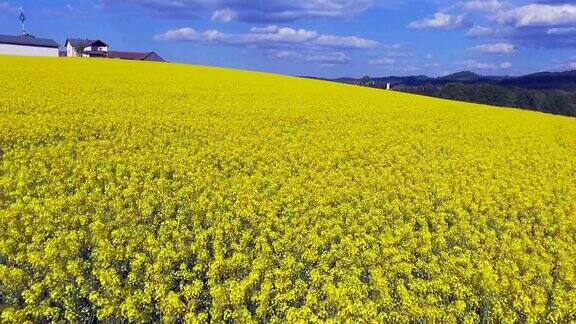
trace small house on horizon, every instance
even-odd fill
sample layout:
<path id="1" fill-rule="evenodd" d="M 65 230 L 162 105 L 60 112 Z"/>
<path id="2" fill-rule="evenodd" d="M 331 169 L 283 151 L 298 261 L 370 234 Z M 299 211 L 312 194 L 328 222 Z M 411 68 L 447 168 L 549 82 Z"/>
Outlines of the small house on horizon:
<path id="1" fill-rule="evenodd" d="M 87 57 L 102 58 L 119 59 L 132 60 L 149 61 L 164 62 L 166 61 L 155 52 L 141 52 L 119 51 L 110 51 L 110 46 L 101 40 L 93 39 L 87 39 L 67 38 L 65 44 L 66 51 L 61 53 L 61 56 L 74 57 Z"/>
<path id="2" fill-rule="evenodd" d="M 38 56 L 59 57 L 59 45 L 55 41 L 51 39 L 37 38 L 29 34 L 25 34 L 17 36 L 5 35 L 0 35 L 0 54 L 6 55 L 27 56 Z"/>
<path id="3" fill-rule="evenodd" d="M 68 57 L 106 57 L 108 50 L 108 45 L 100 40 L 80 39 L 68 38 L 65 42 L 65 46 L 66 52 Z"/>

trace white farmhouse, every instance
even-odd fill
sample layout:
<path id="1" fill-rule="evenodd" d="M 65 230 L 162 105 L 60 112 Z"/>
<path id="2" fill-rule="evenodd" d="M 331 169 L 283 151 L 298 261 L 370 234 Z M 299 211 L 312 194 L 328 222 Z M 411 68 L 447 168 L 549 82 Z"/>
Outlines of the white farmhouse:
<path id="1" fill-rule="evenodd" d="M 41 56 L 58 57 L 59 55 L 58 48 L 59 46 L 54 40 L 48 39 L 37 38 L 29 34 L 18 36 L 0 35 L 0 55 L 35 56 Z"/>
<path id="2" fill-rule="evenodd" d="M 109 46 L 101 40 L 77 39 L 70 38 L 66 40 L 66 45 L 65 43 L 66 52 L 68 57 L 108 57 L 108 50 Z"/>
<path id="3" fill-rule="evenodd" d="M 61 54 L 61 56 L 74 57 L 94 57 L 116 59 L 132 60 L 165 62 L 164 59 L 154 52 L 139 52 L 117 51 L 111 51 L 108 45 L 104 42 L 100 40 L 83 39 L 67 38 L 65 44 L 66 52 Z"/>

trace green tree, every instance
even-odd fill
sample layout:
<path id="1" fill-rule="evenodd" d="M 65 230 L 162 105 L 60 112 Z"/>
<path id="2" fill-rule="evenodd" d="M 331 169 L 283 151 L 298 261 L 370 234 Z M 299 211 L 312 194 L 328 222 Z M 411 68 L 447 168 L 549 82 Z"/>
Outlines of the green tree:
<path id="1" fill-rule="evenodd" d="M 74 50 L 77 55 L 81 57 L 83 57 L 85 53 L 85 45 L 81 43 L 75 46 L 74 45 Z"/>

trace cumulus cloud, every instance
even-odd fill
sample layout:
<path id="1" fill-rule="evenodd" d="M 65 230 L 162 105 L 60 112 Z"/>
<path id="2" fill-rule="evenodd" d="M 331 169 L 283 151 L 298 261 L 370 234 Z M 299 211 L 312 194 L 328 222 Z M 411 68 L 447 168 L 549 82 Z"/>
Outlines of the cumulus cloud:
<path id="1" fill-rule="evenodd" d="M 172 40 L 178 40 L 193 41 L 201 39 L 201 35 L 193 28 L 186 27 L 182 28 L 168 31 L 163 34 L 155 36 L 154 39 L 159 40 L 171 41 Z"/>
<path id="2" fill-rule="evenodd" d="M 170 30 L 153 38 L 162 41 L 182 41 L 250 48 L 257 48 L 268 53 L 268 58 L 290 60 L 308 63 L 316 63 L 322 66 L 333 66 L 347 63 L 352 59 L 343 51 L 348 50 L 370 49 L 379 46 L 378 42 L 355 36 L 324 35 L 312 30 L 289 28 L 275 25 L 253 27 L 246 33 L 235 34 L 227 33 L 216 30 L 209 30 L 201 32 L 189 27 Z"/>
<path id="3" fill-rule="evenodd" d="M 289 1 L 281 0 L 256 1 L 250 0 L 127 0 L 101 0 L 105 5 L 128 2 L 150 8 L 165 15 L 186 16 L 196 16 L 202 11 L 211 11 L 213 15 L 222 10 L 235 11 L 234 19 L 246 22 L 286 22 L 310 18 L 329 18 L 350 17 L 363 12 L 372 5 L 373 0 L 293 0 Z"/>
<path id="4" fill-rule="evenodd" d="M 472 48 L 472 50 L 482 53 L 489 54 L 502 54 L 506 55 L 513 54 L 516 52 L 516 48 L 514 45 L 507 43 L 497 43 L 493 44 L 488 44 L 478 45 Z"/>
<path id="5" fill-rule="evenodd" d="M 168 31 L 155 37 L 156 40 L 175 41 L 194 41 L 217 42 L 234 45 L 251 44 L 297 43 L 303 43 L 318 38 L 317 32 L 303 29 L 281 28 L 273 29 L 269 32 L 252 32 L 244 34 L 229 34 L 214 30 L 210 30 L 200 33 L 189 27 L 182 28 Z"/>
<path id="6" fill-rule="evenodd" d="M 465 24 L 465 15 L 454 15 L 442 12 L 436 12 L 433 17 L 427 18 L 412 22 L 408 26 L 409 28 L 416 29 L 432 28 L 439 29 L 449 29 L 459 27 Z"/>
<path id="7" fill-rule="evenodd" d="M 265 47 L 272 47 L 289 44 L 295 44 L 310 47 L 354 49 L 364 49 L 377 47 L 379 42 L 354 36 L 321 35 L 318 32 L 304 29 L 296 29 L 285 27 L 280 27 L 273 25 L 264 27 L 253 27 L 248 33 L 242 34 L 229 34 L 214 30 L 210 30 L 200 33 L 192 28 L 187 27 L 168 31 L 162 34 L 155 36 L 155 40 L 174 41 L 212 42 L 230 45 L 255 45 Z"/>
<path id="8" fill-rule="evenodd" d="M 543 48 L 576 48 L 576 38 L 571 36 L 576 35 L 576 2 L 565 0 L 460 0 L 458 1 L 435 1 L 447 5 L 433 16 L 410 23 L 409 28 L 425 28 L 448 29 L 467 26 L 472 20 L 476 24 L 466 32 L 466 36 L 472 38 L 486 38 L 498 43 L 508 43 L 524 47 Z"/>
<path id="9" fill-rule="evenodd" d="M 517 27 L 552 26 L 556 26 L 576 23 L 576 5 L 572 4 L 530 4 L 502 12 L 498 17 L 498 22 L 512 24 Z"/>
<path id="10" fill-rule="evenodd" d="M 494 34 L 499 38 L 527 47 L 562 48 L 563 47 L 571 48 L 576 47 L 576 38 L 570 36 L 576 35 L 576 4 L 560 4 L 549 0 L 547 4 L 541 3 L 526 5 L 518 7 L 509 8 L 500 12 L 491 19 L 499 30 Z"/>

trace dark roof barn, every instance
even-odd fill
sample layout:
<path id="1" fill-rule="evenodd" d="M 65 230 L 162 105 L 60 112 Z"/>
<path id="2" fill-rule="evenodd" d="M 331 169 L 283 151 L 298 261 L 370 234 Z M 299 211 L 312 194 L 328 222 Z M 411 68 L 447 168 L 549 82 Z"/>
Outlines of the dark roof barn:
<path id="1" fill-rule="evenodd" d="M 18 36 L 0 35 L 0 44 L 20 45 L 25 46 L 43 47 L 50 48 L 58 48 L 59 46 L 54 40 L 50 39 L 37 38 L 29 34 Z"/>
<path id="2" fill-rule="evenodd" d="M 118 51 L 108 51 L 108 58 L 124 59 L 128 60 L 132 60 L 151 61 L 166 62 L 159 55 L 154 52 L 138 52 Z"/>

